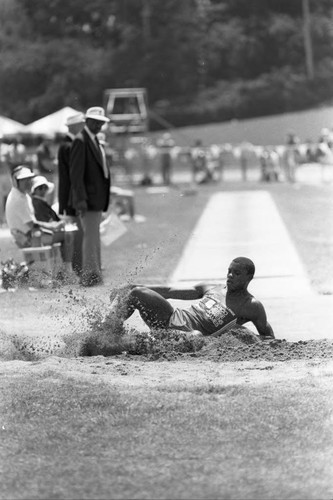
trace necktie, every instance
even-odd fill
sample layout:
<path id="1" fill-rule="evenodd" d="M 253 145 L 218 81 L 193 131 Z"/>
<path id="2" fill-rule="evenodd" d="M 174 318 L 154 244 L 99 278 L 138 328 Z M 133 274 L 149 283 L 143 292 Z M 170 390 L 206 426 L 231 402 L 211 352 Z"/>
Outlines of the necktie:
<path id="1" fill-rule="evenodd" d="M 97 148 L 102 158 L 102 164 L 105 178 L 108 178 L 109 176 L 108 168 L 107 166 L 105 152 L 103 146 L 102 148 L 98 140 L 97 135 L 95 138 Z"/>

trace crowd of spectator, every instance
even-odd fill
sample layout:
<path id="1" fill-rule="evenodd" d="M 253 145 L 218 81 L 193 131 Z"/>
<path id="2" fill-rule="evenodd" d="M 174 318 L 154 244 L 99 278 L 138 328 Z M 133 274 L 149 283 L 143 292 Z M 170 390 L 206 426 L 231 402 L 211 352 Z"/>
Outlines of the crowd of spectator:
<path id="1" fill-rule="evenodd" d="M 110 196 L 118 200 L 118 214 L 125 206 L 130 218 L 134 218 L 134 200 L 133 191 L 120 188 L 113 184 L 114 169 L 122 162 L 124 170 L 132 183 L 134 174 L 141 174 L 138 184 L 147 186 L 155 183 L 158 175 L 163 186 L 172 186 L 179 163 L 187 168 L 191 184 L 198 185 L 223 181 L 225 168 L 229 167 L 231 159 L 234 167 L 238 166 L 241 181 L 248 182 L 250 169 L 257 168 L 260 182 L 296 182 L 297 168 L 303 164 L 316 163 L 325 168 L 333 168 L 333 132 L 326 128 L 321 130 L 317 141 L 301 140 L 294 131 L 287 131 L 285 144 L 270 146 L 254 145 L 247 141 L 237 144 L 204 145 L 200 138 L 196 139 L 192 146 L 178 147 L 170 131 L 163 133 L 154 142 L 147 136 L 134 143 L 128 142 L 121 153 L 101 130 L 108 121 L 103 108 L 93 107 L 85 115 L 81 113 L 69 118 L 66 123 L 68 132 L 60 144 L 45 136 L 33 147 L 25 145 L 21 137 L 17 136 L 9 141 L 0 143 L 0 224 L 8 224 L 15 241 L 20 248 L 36 244 L 36 233 L 40 234 L 39 243 L 51 242 L 61 242 L 63 258 L 79 276 L 82 284 L 92 284 L 101 282 L 101 252 L 98 234 L 103 212 L 108 211 Z M 63 235 L 66 222 L 77 227 L 73 241 Z M 94 186 L 99 173 L 99 185 Z"/>

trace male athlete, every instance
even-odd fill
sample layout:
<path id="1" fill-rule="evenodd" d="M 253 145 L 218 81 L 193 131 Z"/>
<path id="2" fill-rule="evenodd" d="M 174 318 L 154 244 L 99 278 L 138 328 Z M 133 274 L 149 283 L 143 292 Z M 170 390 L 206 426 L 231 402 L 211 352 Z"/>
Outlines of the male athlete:
<path id="1" fill-rule="evenodd" d="M 265 310 L 261 302 L 248 292 L 247 288 L 255 273 L 254 263 L 246 257 L 237 257 L 231 263 L 228 269 L 226 285 L 205 285 L 199 284 L 189 289 L 178 289 L 161 286 L 156 286 L 149 288 L 142 286 L 129 286 L 129 292 L 123 303 L 119 303 L 120 297 L 111 296 L 112 303 L 111 310 L 120 312 L 122 321 L 127 320 L 137 308 L 145 323 L 151 328 L 175 329 L 187 332 L 199 332 L 205 336 L 218 336 L 224 333 L 235 325 L 242 325 L 250 321 L 254 324 L 262 340 L 275 338 L 272 327 L 268 323 Z M 174 308 L 167 299 L 176 299 L 189 300 L 202 299 L 197 303 L 192 305 L 188 308 Z"/>

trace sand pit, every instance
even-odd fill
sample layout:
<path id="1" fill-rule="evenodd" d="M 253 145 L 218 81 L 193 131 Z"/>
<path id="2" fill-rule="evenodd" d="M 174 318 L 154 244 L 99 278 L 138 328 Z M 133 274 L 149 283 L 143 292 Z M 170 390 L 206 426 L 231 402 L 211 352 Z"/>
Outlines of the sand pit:
<path id="1" fill-rule="evenodd" d="M 279 339 L 264 342 L 258 339 L 253 342 L 250 341 L 250 336 L 238 335 L 235 331 L 226 334 L 222 339 L 211 339 L 207 340 L 205 345 L 197 355 L 201 358 L 213 361 L 229 361 L 233 362 L 242 361 L 260 360 L 271 361 L 284 361 L 319 358 L 324 359 L 333 359 L 333 341 L 328 339 L 291 342 Z"/>
<path id="2" fill-rule="evenodd" d="M 13 360 L 18 359 L 32 361 L 44 359 L 50 356 L 77 359 L 88 357 L 103 356 L 106 360 L 121 355 L 127 358 L 142 362 L 164 360 L 174 361 L 183 359 L 189 362 L 194 358 L 221 363 L 228 362 L 263 361 L 279 362 L 319 359 L 333 360 L 333 341 L 328 339 L 291 342 L 281 339 L 262 341 L 256 334 L 244 327 L 234 328 L 219 338 L 205 337 L 189 334 L 175 330 L 169 331 L 158 330 L 140 332 L 132 329 L 127 330 L 120 336 L 118 331 L 115 336 L 102 332 L 95 325 L 91 331 L 75 332 L 68 337 L 60 335 L 56 337 L 47 336 L 29 337 L 22 335 L 10 335 L 4 331 L 0 331 L 1 344 L 0 349 L 0 360 Z"/>
<path id="3" fill-rule="evenodd" d="M 310 376 L 321 384 L 331 384 L 333 372 L 333 343 L 329 341 L 313 341 L 292 343 L 283 341 L 275 341 L 264 343 L 255 339 L 251 344 L 247 335 L 245 341 L 230 334 L 221 339 L 208 339 L 200 350 L 188 352 L 175 352 L 160 348 L 158 352 L 139 355 L 126 352 L 109 356 L 97 355 L 72 358 L 46 353 L 34 361 L 25 361 L 8 341 L 6 353 L 2 347 L 1 354 L 0 372 L 3 376 L 14 377 L 40 375 L 50 377 L 53 373 L 55 377 L 76 379 L 83 383 L 109 384 L 126 392 L 136 388 L 144 390 L 159 388 L 193 390 L 197 387 L 220 385 L 226 386 L 239 385 L 254 386 L 263 384 L 278 385 L 287 389 L 294 380 L 300 380 Z"/>
<path id="4" fill-rule="evenodd" d="M 56 303 L 52 293 L 48 302 L 44 300 L 43 313 L 39 315 L 39 322 L 36 327 L 36 316 L 33 311 L 16 318 L 16 325 L 14 330 L 10 328 L 10 309 L 8 308 L 8 320 L 0 331 L 0 360 L 8 362 L 18 360 L 28 362 L 29 367 L 33 361 L 47 363 L 50 357 L 58 359 L 62 366 L 68 366 L 71 371 L 98 360 L 106 367 L 120 359 L 125 366 L 140 365 L 144 371 L 148 369 L 158 375 L 162 361 L 173 362 L 175 378 L 184 370 L 184 361 L 191 371 L 196 362 L 222 365 L 234 363 L 236 369 L 242 363 L 285 363 L 299 361 L 333 361 L 333 340 L 326 339 L 314 340 L 303 340 L 292 342 L 282 339 L 263 341 L 253 331 L 243 327 L 236 327 L 218 338 L 205 337 L 184 333 L 176 330 L 170 331 L 160 330 L 150 331 L 128 325 L 124 330 L 120 321 L 122 313 L 120 308 L 116 308 L 116 314 L 109 314 L 106 318 L 102 313 L 105 309 L 105 305 L 92 302 L 73 293 L 61 294 L 61 301 Z M 63 302 L 64 297 L 71 308 L 72 316 L 65 324 Z M 112 302 L 120 290 L 109 291 L 107 300 Z M 126 295 L 129 287 L 123 287 L 121 293 Z M 24 364 L 14 363 L 17 370 Z M 56 309 L 54 303 L 59 304 Z"/>

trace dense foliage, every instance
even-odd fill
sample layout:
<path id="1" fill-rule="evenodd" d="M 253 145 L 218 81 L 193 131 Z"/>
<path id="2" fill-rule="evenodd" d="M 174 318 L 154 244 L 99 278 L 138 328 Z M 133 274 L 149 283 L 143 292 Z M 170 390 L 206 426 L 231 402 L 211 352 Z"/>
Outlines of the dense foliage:
<path id="1" fill-rule="evenodd" d="M 0 0 L 1 20 L 0 40 L 1 54 L 0 77 L 0 113 L 26 123 L 67 105 L 80 109 L 102 103 L 104 88 L 123 87 L 147 87 L 150 109 L 176 125 L 249 117 L 306 108 L 329 100 L 333 97 L 331 82 L 333 74 L 333 0 L 309 0 L 311 20 L 311 36 L 314 64 L 314 77 L 310 79 L 305 68 L 303 0 L 84 0 Z"/>

